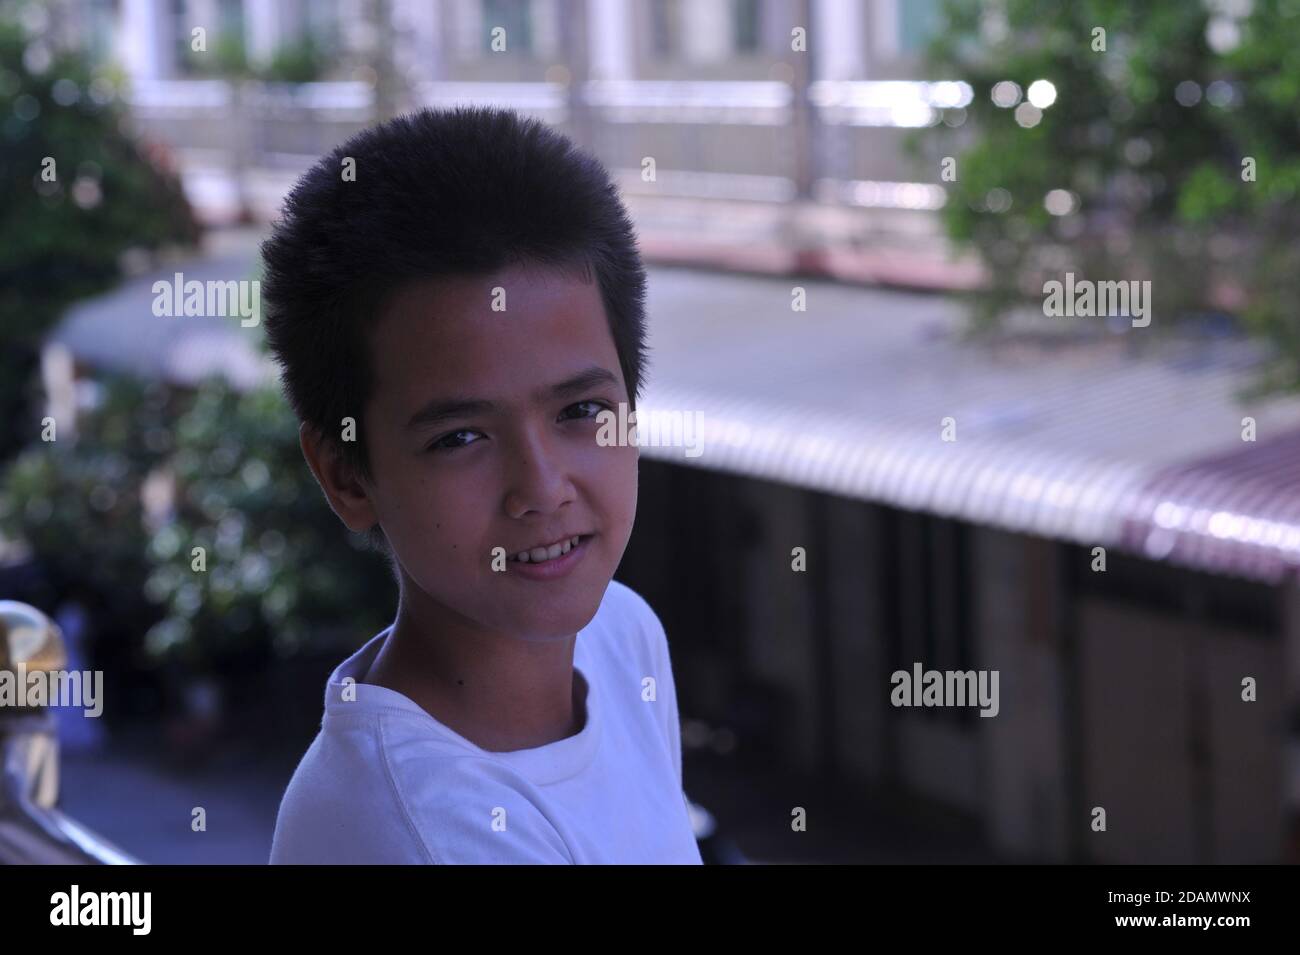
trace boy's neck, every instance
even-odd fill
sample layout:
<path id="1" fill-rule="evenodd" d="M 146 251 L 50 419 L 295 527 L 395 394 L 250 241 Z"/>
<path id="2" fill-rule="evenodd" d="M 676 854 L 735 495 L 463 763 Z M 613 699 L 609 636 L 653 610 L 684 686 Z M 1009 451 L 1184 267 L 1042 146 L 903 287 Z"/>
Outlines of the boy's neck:
<path id="1" fill-rule="evenodd" d="M 588 685 L 572 666 L 575 637 L 548 643 L 462 632 L 422 622 L 432 614 L 417 612 L 403 599 L 393 628 L 361 682 L 383 686 L 409 698 L 436 720 L 483 749 L 496 753 L 535 748 L 575 735 L 585 727 Z"/>

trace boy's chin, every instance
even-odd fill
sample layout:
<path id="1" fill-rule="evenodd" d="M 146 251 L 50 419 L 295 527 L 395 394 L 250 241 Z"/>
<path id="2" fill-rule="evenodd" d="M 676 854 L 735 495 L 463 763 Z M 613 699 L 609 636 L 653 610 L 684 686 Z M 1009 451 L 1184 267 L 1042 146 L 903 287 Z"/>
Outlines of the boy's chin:
<path id="1" fill-rule="evenodd" d="M 603 592 L 592 595 L 574 591 L 557 598 L 548 606 L 544 606 L 544 598 L 540 597 L 519 607 L 512 630 L 520 635 L 521 639 L 539 642 L 569 638 L 589 624 L 599 609 Z"/>

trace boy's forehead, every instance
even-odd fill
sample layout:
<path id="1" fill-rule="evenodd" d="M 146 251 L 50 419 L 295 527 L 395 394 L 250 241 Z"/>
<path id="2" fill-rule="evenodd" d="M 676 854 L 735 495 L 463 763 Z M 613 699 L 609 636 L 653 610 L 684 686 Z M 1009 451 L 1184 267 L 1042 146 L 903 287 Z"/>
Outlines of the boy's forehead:
<path id="1" fill-rule="evenodd" d="M 393 297 L 387 312 L 418 313 L 468 319 L 476 316 L 508 313 L 512 311 L 537 312 L 561 303 L 599 301 L 599 286 L 591 276 L 584 279 L 575 269 L 523 264 L 506 267 L 490 273 L 464 273 L 426 277 L 408 281 Z"/>
<path id="2" fill-rule="evenodd" d="M 431 390 L 469 392 L 485 379 L 520 384 L 553 377 L 554 367 L 618 363 L 598 284 L 571 271 L 515 266 L 489 274 L 442 276 L 410 282 L 396 293 L 373 330 L 372 353 L 378 389 L 412 393 L 411 397 L 426 397 Z"/>

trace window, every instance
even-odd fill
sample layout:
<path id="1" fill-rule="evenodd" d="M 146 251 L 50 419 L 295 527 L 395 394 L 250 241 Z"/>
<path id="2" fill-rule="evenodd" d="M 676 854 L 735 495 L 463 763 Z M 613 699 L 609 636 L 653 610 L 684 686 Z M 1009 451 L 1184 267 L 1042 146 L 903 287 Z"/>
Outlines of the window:
<path id="1" fill-rule="evenodd" d="M 694 0 L 689 4 L 683 0 L 649 0 L 649 47 L 652 57 L 663 60 L 689 59 L 698 62 L 714 62 L 759 52 L 761 44 L 761 0 Z"/>
<path id="2" fill-rule="evenodd" d="M 482 34 L 482 51 L 491 53 L 493 40 L 492 33 L 496 27 L 502 27 L 506 30 L 507 50 L 513 52 L 529 52 L 533 49 L 532 22 L 532 4 L 519 0 L 483 0 L 482 11 L 484 27 Z"/>
<path id="3" fill-rule="evenodd" d="M 679 46 L 681 30 L 681 10 L 679 0 L 651 0 L 650 8 L 651 26 L 651 48 L 655 57 L 661 59 L 671 59 L 676 57 L 679 52 Z"/>
<path id="4" fill-rule="evenodd" d="M 733 37 L 733 49 L 739 54 L 753 54 L 759 51 L 760 42 L 759 19 L 759 0 L 731 0 L 731 17 Z"/>
<path id="5" fill-rule="evenodd" d="M 85 20 L 81 35 L 84 39 L 87 53 L 95 63 L 103 63 L 113 56 L 112 39 L 116 24 L 117 15 L 114 9 L 113 0 L 91 0 L 83 10 Z"/>
<path id="6" fill-rule="evenodd" d="M 899 52 L 905 55 L 921 53 L 939 29 L 941 13 L 938 0 L 894 0 L 898 8 Z"/>
<path id="7" fill-rule="evenodd" d="M 194 56 L 191 49 L 191 37 L 186 0 L 170 0 L 168 12 L 164 15 L 168 18 L 167 31 L 170 35 L 171 43 L 178 72 L 183 74 L 194 72 Z"/>

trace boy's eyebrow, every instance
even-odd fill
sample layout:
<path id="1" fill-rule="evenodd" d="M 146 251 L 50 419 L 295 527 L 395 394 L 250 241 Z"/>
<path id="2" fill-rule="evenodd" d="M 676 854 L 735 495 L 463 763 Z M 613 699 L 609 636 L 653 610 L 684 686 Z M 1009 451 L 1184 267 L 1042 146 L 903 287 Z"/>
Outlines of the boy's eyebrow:
<path id="1" fill-rule="evenodd" d="M 452 397 L 430 401 L 413 415 L 408 423 L 407 428 L 429 427 L 444 421 L 475 415 L 492 413 L 500 410 L 500 406 L 490 400 L 467 397 Z M 575 396 L 599 385 L 618 385 L 618 379 L 612 372 L 598 366 L 592 366 L 548 388 L 544 387 L 534 392 L 534 400 L 539 403 L 549 400 Z"/>

